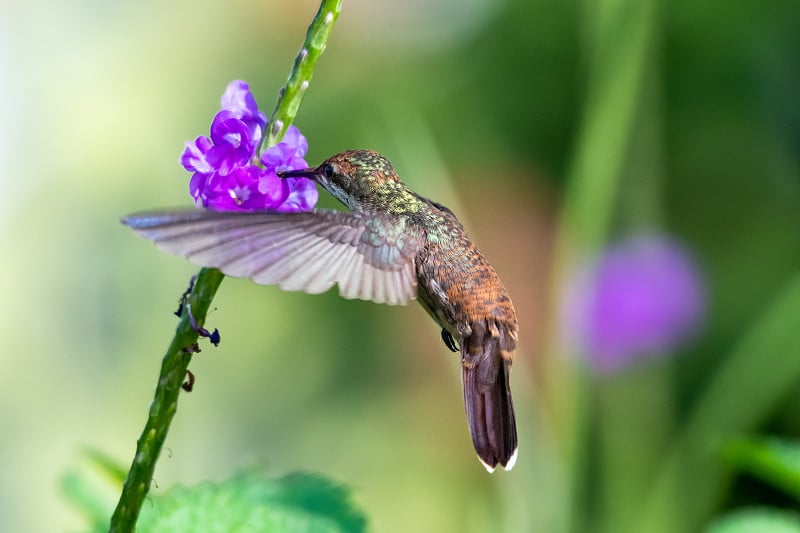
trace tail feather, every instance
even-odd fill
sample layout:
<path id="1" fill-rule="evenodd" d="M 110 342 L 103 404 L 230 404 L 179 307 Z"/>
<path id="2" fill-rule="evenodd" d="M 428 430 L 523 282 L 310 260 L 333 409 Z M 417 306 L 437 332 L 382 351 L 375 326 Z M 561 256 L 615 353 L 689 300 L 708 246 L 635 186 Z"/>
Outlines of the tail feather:
<path id="1" fill-rule="evenodd" d="M 509 381 L 511 362 L 510 355 L 504 358 L 500 347 L 501 339 L 492 335 L 482 335 L 480 331 L 473 331 L 473 335 L 462 342 L 462 382 L 466 413 L 473 444 L 479 458 L 489 472 L 493 472 L 498 463 L 508 471 L 513 467 L 517 456 L 517 435 L 514 411 Z"/>

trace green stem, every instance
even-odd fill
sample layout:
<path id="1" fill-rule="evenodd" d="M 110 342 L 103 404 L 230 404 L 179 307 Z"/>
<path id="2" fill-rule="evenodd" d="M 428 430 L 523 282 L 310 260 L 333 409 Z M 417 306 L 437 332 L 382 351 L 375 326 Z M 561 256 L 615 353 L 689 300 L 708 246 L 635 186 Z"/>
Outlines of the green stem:
<path id="1" fill-rule="evenodd" d="M 605 0 L 597 3 L 592 2 L 587 6 L 590 47 L 590 73 L 585 114 L 568 179 L 562 221 L 574 244 L 583 252 L 591 254 L 604 246 L 612 227 L 614 210 L 630 147 L 632 131 L 641 100 L 641 91 L 653 49 L 653 32 L 657 0 Z"/>
<path id="2" fill-rule="evenodd" d="M 275 145 L 284 135 L 296 116 L 299 106 L 312 78 L 317 59 L 324 51 L 334 23 L 338 17 L 342 6 L 342 0 L 323 0 L 317 13 L 309 27 L 302 47 L 296 58 L 286 83 L 281 90 L 274 110 L 269 120 L 269 130 L 267 135 L 263 137 L 258 152 L 260 157 L 268 147 Z"/>
<path id="3" fill-rule="evenodd" d="M 197 324 L 202 327 L 214 296 L 224 277 L 219 270 L 212 268 L 202 268 L 198 274 L 192 290 L 186 299 L 186 304 L 174 337 L 164 357 L 154 397 L 145 427 L 137 443 L 136 453 L 124 483 L 120 499 L 111 519 L 110 532 L 132 532 L 151 483 L 155 466 L 177 408 L 178 399 L 198 334 L 191 326 L 188 311 L 189 307 Z M 280 141 L 296 115 L 301 101 L 311 79 L 316 61 L 324 50 L 333 25 L 341 10 L 341 0 L 323 0 L 319 10 L 308 30 L 302 49 L 295 62 L 285 87 L 281 91 L 270 122 L 271 126 L 268 135 L 263 138 L 258 154 Z"/>
<path id="4" fill-rule="evenodd" d="M 145 427 L 137 443 L 137 450 L 129 472 L 124 482 L 121 497 L 112 517 L 110 532 L 126 532 L 133 531 L 143 502 L 148 492 L 157 460 L 166 438 L 169 427 L 177 409 L 178 397 L 199 335 L 192 327 L 189 315 L 189 307 L 197 324 L 202 326 L 212 299 L 225 276 L 217 269 L 202 268 L 198 274 L 193 289 L 186 299 L 182 315 L 174 337 L 164 357 L 157 386 Z"/>
<path id="5" fill-rule="evenodd" d="M 553 259 L 550 301 L 552 318 L 562 316 L 561 305 L 565 283 L 577 265 L 603 247 L 613 230 L 623 177 L 629 169 L 632 137 L 640 108 L 648 63 L 652 57 L 657 0 L 603 0 L 599 2 L 585 2 L 589 75 L 584 113 L 568 176 Z M 588 378 L 567 354 L 569 347 L 564 344 L 557 321 L 553 319 L 550 328 L 546 370 L 548 387 L 545 394 L 559 444 L 569 468 L 569 499 L 574 509 L 565 518 L 564 530 L 583 530 L 594 522 L 586 482 L 588 474 L 590 405 Z"/>

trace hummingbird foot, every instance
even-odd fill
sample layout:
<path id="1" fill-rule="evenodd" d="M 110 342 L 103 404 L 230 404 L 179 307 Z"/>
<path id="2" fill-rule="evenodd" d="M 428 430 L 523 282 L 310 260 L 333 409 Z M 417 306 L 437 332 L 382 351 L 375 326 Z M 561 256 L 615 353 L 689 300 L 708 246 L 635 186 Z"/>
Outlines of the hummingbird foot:
<path id="1" fill-rule="evenodd" d="M 458 352 L 459 348 L 455 342 L 454 338 L 452 336 L 446 329 L 442 328 L 441 332 L 441 336 L 444 343 L 449 350 L 453 352 Z"/>

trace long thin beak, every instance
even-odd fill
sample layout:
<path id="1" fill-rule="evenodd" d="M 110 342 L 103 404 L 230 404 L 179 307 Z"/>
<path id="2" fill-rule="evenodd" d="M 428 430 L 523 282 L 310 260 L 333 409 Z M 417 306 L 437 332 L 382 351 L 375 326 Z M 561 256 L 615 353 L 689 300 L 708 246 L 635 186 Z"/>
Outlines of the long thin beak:
<path id="1" fill-rule="evenodd" d="M 278 177 L 282 178 L 295 177 L 305 177 L 310 179 L 314 179 L 317 175 L 316 168 L 309 168 L 305 169 L 277 172 Z"/>

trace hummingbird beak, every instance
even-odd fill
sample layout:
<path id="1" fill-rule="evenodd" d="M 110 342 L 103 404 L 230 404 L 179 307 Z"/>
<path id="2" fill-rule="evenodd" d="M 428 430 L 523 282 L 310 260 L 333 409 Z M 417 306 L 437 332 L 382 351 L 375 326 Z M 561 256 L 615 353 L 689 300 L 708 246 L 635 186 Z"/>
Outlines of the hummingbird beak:
<path id="1" fill-rule="evenodd" d="M 316 168 L 309 168 L 305 169 L 277 172 L 278 178 L 303 177 L 311 179 L 315 181 L 318 173 Z"/>

